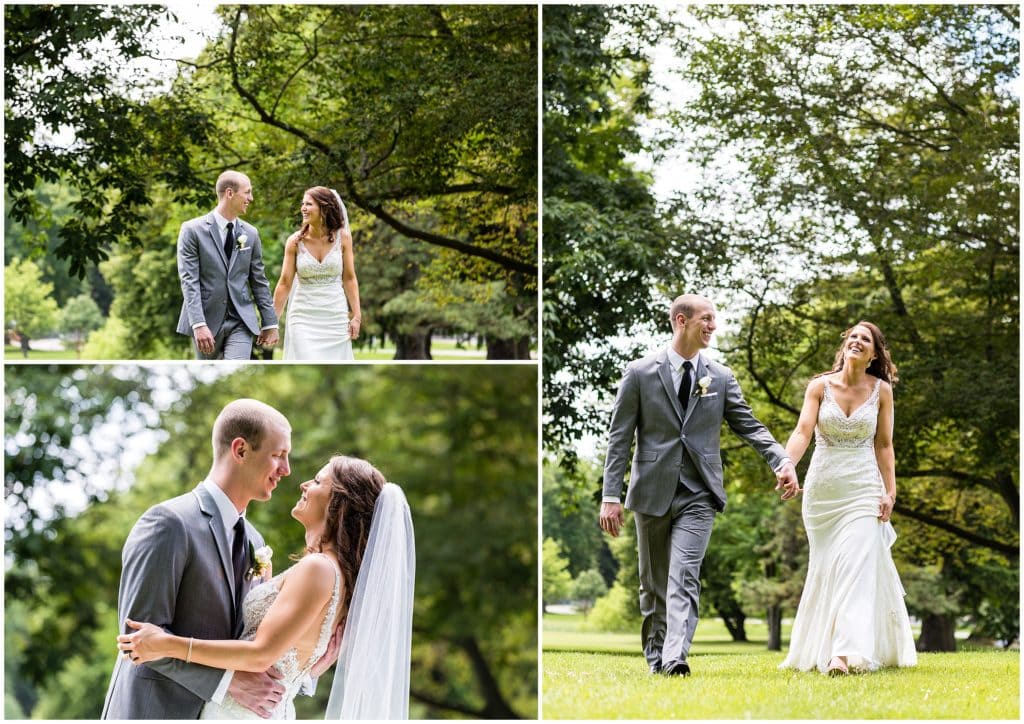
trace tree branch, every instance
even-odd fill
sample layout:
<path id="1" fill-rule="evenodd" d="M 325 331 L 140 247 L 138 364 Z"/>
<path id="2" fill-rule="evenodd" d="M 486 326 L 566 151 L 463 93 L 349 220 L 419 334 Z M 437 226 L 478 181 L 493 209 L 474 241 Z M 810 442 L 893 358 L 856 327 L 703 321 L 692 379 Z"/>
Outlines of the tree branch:
<path id="1" fill-rule="evenodd" d="M 937 528 L 976 545 L 990 549 L 1005 555 L 1014 561 L 1019 558 L 1019 545 L 1012 545 L 989 539 L 917 509 L 908 507 L 901 503 L 896 508 L 895 513 L 904 515 Z"/>
<path id="2" fill-rule="evenodd" d="M 357 191 L 350 171 L 340 157 L 326 144 L 305 131 L 278 118 L 267 111 L 253 93 L 243 86 L 239 78 L 236 56 L 236 43 L 241 14 L 247 9 L 244 5 L 238 7 L 231 25 L 228 53 L 230 61 L 232 84 L 236 91 L 257 113 L 261 122 L 293 135 L 337 162 L 346 180 L 346 193 L 353 202 L 405 236 L 455 250 L 468 255 L 487 259 L 507 269 L 535 277 L 538 273 L 537 266 L 485 248 L 480 248 L 459 240 L 415 228 L 398 220 L 378 205 L 372 203 Z"/>
<path id="3" fill-rule="evenodd" d="M 756 325 L 761 311 L 764 305 L 764 295 L 762 294 L 751 313 L 751 321 L 746 340 L 747 368 L 751 375 L 767 396 L 769 401 L 774 405 L 790 412 L 795 416 L 799 417 L 799 410 L 785 402 L 771 390 L 766 380 L 757 372 L 754 359 L 753 340 Z"/>

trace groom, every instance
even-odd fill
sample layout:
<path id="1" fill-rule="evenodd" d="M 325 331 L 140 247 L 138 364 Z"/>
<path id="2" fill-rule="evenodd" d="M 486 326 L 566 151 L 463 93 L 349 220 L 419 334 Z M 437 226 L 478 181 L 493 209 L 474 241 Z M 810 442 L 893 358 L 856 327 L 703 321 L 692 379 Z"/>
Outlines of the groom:
<path id="1" fill-rule="evenodd" d="M 254 336 L 259 345 L 271 347 L 278 342 L 278 322 L 263 264 L 261 242 L 256 228 L 239 219 L 253 199 L 251 181 L 238 171 L 224 171 L 216 181 L 217 207 L 207 215 L 185 222 L 181 228 L 177 244 L 177 264 L 184 301 L 177 326 L 177 333 L 193 336 L 197 359 L 250 360 Z M 256 315 L 257 306 L 263 323 L 261 327 Z"/>
<path id="2" fill-rule="evenodd" d="M 624 521 L 620 498 L 630 447 L 636 441 L 625 505 L 634 512 L 638 547 L 643 649 L 652 673 L 688 676 L 691 670 L 687 659 L 698 617 L 700 567 L 708 545 L 715 513 L 725 508 L 720 441 L 722 420 L 739 436 L 758 451 L 776 472 L 783 499 L 794 497 L 798 483 L 795 468 L 778 443 L 752 413 L 730 369 L 701 355 L 716 328 L 714 304 L 704 297 L 688 294 L 674 299 L 669 313 L 674 337 L 668 347 L 627 365 L 613 408 L 604 473 L 600 523 L 603 530 L 616 537 Z"/>
<path id="3" fill-rule="evenodd" d="M 137 522 L 125 542 L 117 611 L 123 632 L 125 618 L 153 623 L 175 634 L 210 639 L 236 639 L 242 632 L 241 600 L 256 580 L 247 580 L 250 551 L 265 543 L 257 530 L 245 518 L 246 507 L 252 500 L 268 501 L 279 480 L 289 474 L 290 424 L 278 410 L 256 400 L 240 399 L 229 403 L 216 418 L 213 430 L 214 462 L 208 477 L 192 491 L 152 507 Z M 263 673 L 225 671 L 167 658 L 136 666 L 118 655 L 102 713 L 102 719 L 197 719 L 205 701 L 222 702 L 225 693 L 256 713 L 265 717 L 282 697 L 285 688 L 273 680 L 281 675 L 272 669 Z"/>

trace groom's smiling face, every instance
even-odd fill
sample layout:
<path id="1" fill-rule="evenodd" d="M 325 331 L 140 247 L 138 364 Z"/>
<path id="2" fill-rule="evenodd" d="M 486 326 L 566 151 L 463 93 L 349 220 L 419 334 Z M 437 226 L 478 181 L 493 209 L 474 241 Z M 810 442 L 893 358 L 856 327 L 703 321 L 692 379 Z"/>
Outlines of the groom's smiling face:
<path id="1" fill-rule="evenodd" d="M 240 181 L 237 192 L 229 189 L 226 193 L 230 194 L 228 201 L 230 212 L 237 216 L 245 215 L 248 205 L 253 201 L 252 185 L 250 180 L 243 175 Z"/>
<path id="2" fill-rule="evenodd" d="M 688 347 L 699 349 L 708 348 L 712 336 L 717 327 L 714 306 L 709 303 L 703 303 L 696 306 L 693 314 L 690 318 L 686 319 L 681 333 L 684 340 L 688 343 Z"/>
<path id="3" fill-rule="evenodd" d="M 271 424 L 264 434 L 262 442 L 258 450 L 250 450 L 245 462 L 249 492 L 254 500 L 268 501 L 281 478 L 291 474 L 288 458 L 291 448 L 289 428 Z"/>

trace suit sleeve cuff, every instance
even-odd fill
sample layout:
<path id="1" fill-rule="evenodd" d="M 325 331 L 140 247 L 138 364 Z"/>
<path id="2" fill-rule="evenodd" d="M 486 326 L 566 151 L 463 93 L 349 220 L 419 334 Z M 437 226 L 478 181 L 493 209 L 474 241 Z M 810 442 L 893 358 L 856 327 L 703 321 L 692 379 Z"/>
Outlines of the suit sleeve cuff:
<path id="1" fill-rule="evenodd" d="M 280 326 L 278 324 L 274 324 L 272 325 L 268 325 L 261 327 L 261 331 L 263 331 L 271 329 L 276 329 Z"/>
<path id="2" fill-rule="evenodd" d="M 234 670 L 226 670 L 217 688 L 211 697 L 211 702 L 217 704 L 221 704 L 227 692 L 234 674 Z"/>
<path id="3" fill-rule="evenodd" d="M 202 322 L 196 323 L 192 325 L 192 329 L 195 330 L 199 328 L 200 327 L 204 327 L 208 326 L 206 322 Z"/>
<path id="4" fill-rule="evenodd" d="M 621 503 L 621 500 L 619 496 L 612 496 L 606 495 L 602 497 L 602 503 Z"/>
<path id="5" fill-rule="evenodd" d="M 781 462 L 777 468 L 775 468 L 774 472 L 779 472 L 784 467 L 788 464 L 792 464 L 791 458 L 784 457 Z"/>

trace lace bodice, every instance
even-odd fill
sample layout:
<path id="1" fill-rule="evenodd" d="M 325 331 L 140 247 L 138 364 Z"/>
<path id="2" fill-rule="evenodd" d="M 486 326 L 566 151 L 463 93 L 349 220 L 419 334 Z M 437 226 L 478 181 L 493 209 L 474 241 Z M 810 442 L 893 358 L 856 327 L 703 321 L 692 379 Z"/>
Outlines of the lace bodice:
<path id="1" fill-rule="evenodd" d="M 831 387 L 830 381 L 826 378 L 823 398 L 819 408 L 818 419 L 815 429 L 815 442 L 817 447 L 850 448 L 869 448 L 873 447 L 877 425 L 879 392 L 881 380 L 877 380 L 873 390 L 866 401 L 848 416 L 843 411 L 839 404 L 835 401 Z"/>
<path id="2" fill-rule="evenodd" d="M 322 261 L 318 261 L 305 247 L 302 241 L 299 241 L 296 259 L 296 273 L 301 284 L 316 286 L 320 285 L 339 284 L 341 280 L 343 260 L 340 240 L 332 243 L 327 253 Z"/>
<path id="3" fill-rule="evenodd" d="M 333 627 L 334 620 L 340 600 L 340 571 L 335 565 L 335 582 L 332 596 L 322 623 L 317 643 L 307 661 L 300 662 L 298 651 L 294 646 L 288 649 L 274 665 L 283 675 L 280 683 L 287 688 L 281 702 L 270 718 L 275 719 L 295 719 L 293 700 L 305 681 L 314 663 L 322 657 L 327 650 Z M 243 609 L 245 626 L 241 640 L 253 640 L 259 627 L 280 592 L 280 583 L 289 572 L 285 571 L 269 581 L 254 586 L 244 598 Z M 239 719 L 258 718 L 253 713 L 236 702 L 228 695 L 219 707 L 208 703 L 202 718 Z"/>

